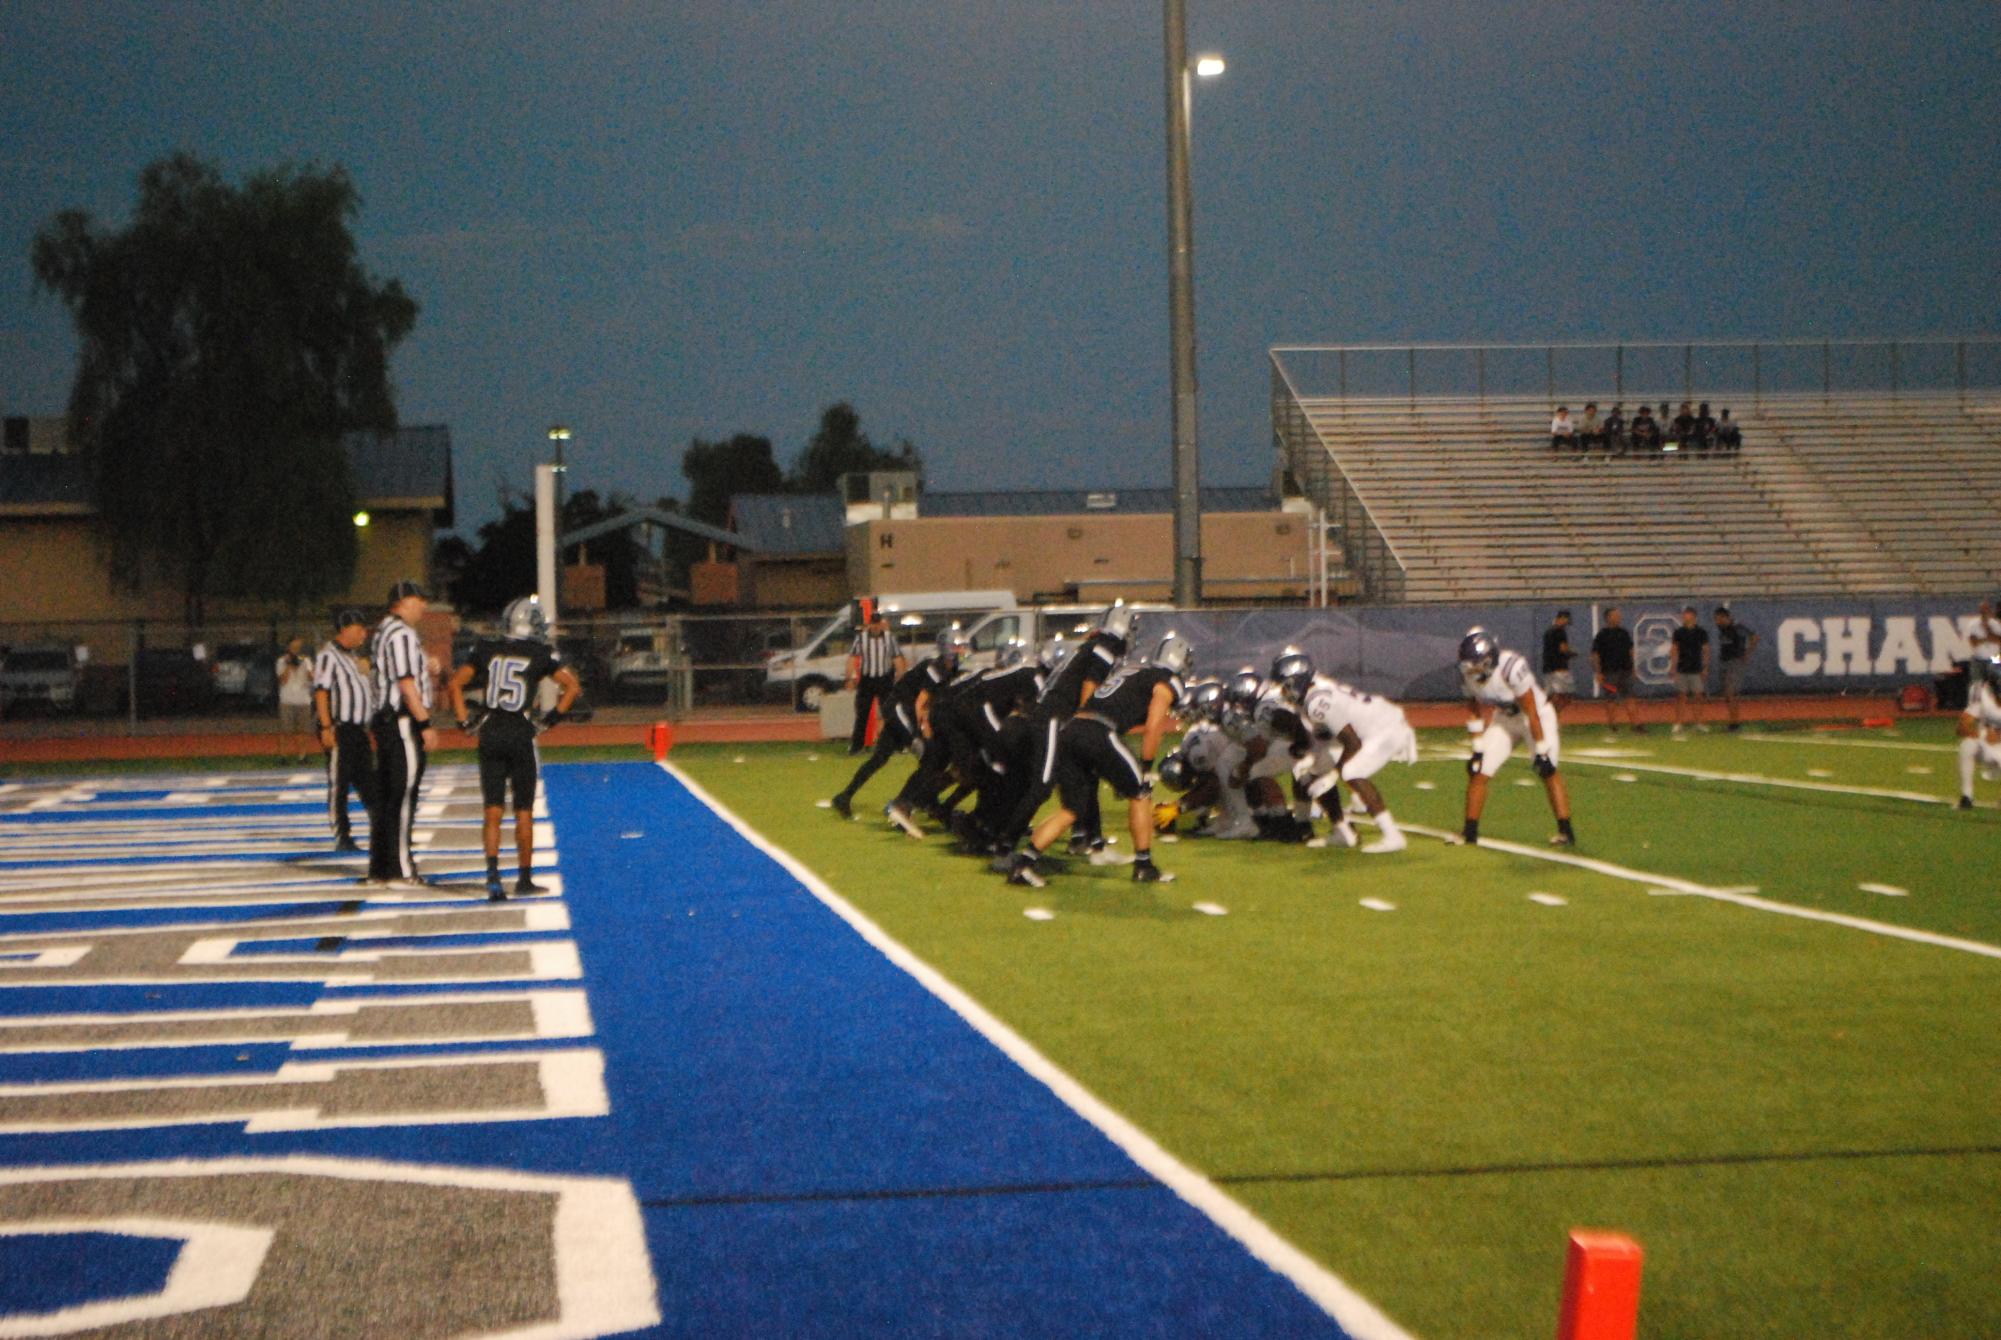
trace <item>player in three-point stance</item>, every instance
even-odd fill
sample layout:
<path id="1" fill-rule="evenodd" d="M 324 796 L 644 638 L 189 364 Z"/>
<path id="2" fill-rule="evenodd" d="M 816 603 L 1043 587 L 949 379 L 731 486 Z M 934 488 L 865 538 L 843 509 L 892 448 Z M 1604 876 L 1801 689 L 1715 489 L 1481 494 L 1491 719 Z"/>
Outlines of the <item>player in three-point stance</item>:
<path id="1" fill-rule="evenodd" d="M 895 683 L 880 721 L 875 751 L 860 764 L 847 786 L 826 804 L 845 818 L 852 818 L 852 799 L 862 786 L 897 753 L 913 748 L 920 756 L 933 746 L 929 716 L 937 696 L 957 675 L 969 645 L 956 624 L 939 634 L 936 653 L 905 672 Z M 914 828 L 892 803 L 885 807 L 885 815 L 900 827 Z M 919 829 L 912 836 L 923 836 Z"/>
<path id="2" fill-rule="evenodd" d="M 547 891 L 533 881 L 533 807 L 539 776 L 538 732 L 556 724 L 573 705 L 581 689 L 577 676 L 560 659 L 551 644 L 548 625 L 535 595 L 513 600 L 502 613 L 502 638 L 478 643 L 467 663 L 459 667 L 447 685 L 451 706 L 461 729 L 476 731 L 483 806 L 483 836 L 488 897 L 495 902 L 507 897 L 497 866 L 502 812 L 511 787 L 515 809 L 518 867 L 514 893 L 533 894 Z M 561 692 L 553 710 L 536 719 L 537 694 L 543 679 L 553 679 Z M 477 721 L 470 718 L 464 694 L 475 687 L 484 689 L 484 706 Z"/>
<path id="3" fill-rule="evenodd" d="M 1958 808 L 1968 810 L 1973 808 L 1974 775 L 1978 767 L 1990 781 L 2001 776 L 2001 646 L 1982 646 L 1972 658 L 1969 667 L 1970 685 L 1966 707 L 1957 725 L 1960 792 Z"/>
<path id="4" fill-rule="evenodd" d="M 1041 887 L 1045 882 L 1037 866 L 1038 858 L 1064 836 L 1094 798 L 1101 780 L 1129 805 L 1129 828 L 1134 844 L 1133 881 L 1158 882 L 1165 878 L 1152 861 L 1150 850 L 1154 831 L 1152 796 L 1155 761 L 1184 688 L 1182 678 L 1193 659 L 1189 642 L 1169 632 L 1149 662 L 1119 671 L 1104 681 L 1060 731 L 1056 772 L 1059 794 L 1058 808 L 1034 829 L 1029 847 L 1010 857 L 1009 882 Z M 1144 728 L 1138 758 L 1122 742 L 1126 732 Z"/>
<path id="5" fill-rule="evenodd" d="M 1550 845 L 1571 847 L 1575 842 L 1567 790 L 1558 769 L 1560 746 L 1557 717 L 1527 661 L 1518 653 L 1502 649 L 1496 639 L 1484 629 L 1474 628 L 1461 641 L 1458 658 L 1470 716 L 1466 729 L 1475 737 L 1469 764 L 1463 841 L 1477 844 L 1480 820 L 1491 780 L 1519 743 L 1532 743 L 1534 769 L 1542 779 L 1559 828 Z"/>
<path id="6" fill-rule="evenodd" d="M 1305 785 L 1307 796 L 1320 802 L 1335 826 L 1334 842 L 1353 846 L 1352 828 L 1341 806 L 1338 784 L 1347 781 L 1376 824 L 1381 836 L 1361 849 L 1370 855 L 1404 850 L 1408 844 L 1372 779 L 1387 762 L 1416 763 L 1418 756 L 1417 738 L 1400 706 L 1386 699 L 1359 691 L 1328 676 L 1316 674 L 1311 660 L 1303 651 L 1288 647 L 1274 662 L 1271 674 L 1297 708 L 1310 751 L 1295 765 L 1294 777 Z"/>

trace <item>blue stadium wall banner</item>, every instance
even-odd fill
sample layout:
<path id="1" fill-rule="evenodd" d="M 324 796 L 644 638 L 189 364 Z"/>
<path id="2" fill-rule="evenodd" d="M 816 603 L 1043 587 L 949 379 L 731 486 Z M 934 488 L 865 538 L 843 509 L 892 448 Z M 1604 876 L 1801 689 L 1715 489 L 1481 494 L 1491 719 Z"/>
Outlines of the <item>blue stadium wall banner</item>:
<path id="1" fill-rule="evenodd" d="M 1460 683 L 1455 664 L 1458 644 L 1469 627 L 1483 627 L 1538 665 L 1542 638 L 1560 608 L 1571 611 L 1570 639 L 1580 692 L 1591 693 L 1590 642 L 1616 606 L 1635 642 L 1637 676 L 1644 692 L 1671 693 L 1671 633 L 1691 605 L 1711 639 L 1711 689 L 1717 688 L 1715 608 L 1728 604 L 1736 622 L 1759 635 L 1745 670 L 1744 693 L 1893 692 L 1911 683 L 1929 683 L 1966 660 L 1977 619 L 1977 597 L 1785 598 L 1732 599 L 1709 594 L 1684 597 L 1526 605 L 1356 606 L 1325 610 L 1191 611 L 1146 615 L 1136 643 L 1145 649 L 1171 628 L 1191 640 L 1202 674 L 1224 674 L 1245 665 L 1265 672 L 1274 656 L 1288 644 L 1304 648 L 1322 672 L 1399 701 L 1439 701 L 1459 698 Z"/>

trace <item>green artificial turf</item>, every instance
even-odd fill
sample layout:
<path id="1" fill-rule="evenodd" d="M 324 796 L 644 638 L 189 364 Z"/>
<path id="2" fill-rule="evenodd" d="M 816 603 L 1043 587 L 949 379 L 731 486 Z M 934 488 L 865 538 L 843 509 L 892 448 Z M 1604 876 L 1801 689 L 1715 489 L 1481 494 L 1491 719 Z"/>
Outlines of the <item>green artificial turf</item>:
<path id="1" fill-rule="evenodd" d="M 1554 1332 L 1566 1229 L 1587 1226 L 1632 1231 L 1648 1249 L 1641 1335 L 1988 1337 L 2001 1333 L 2001 1292 L 1991 1280 L 2001 1235 L 2001 960 L 1683 895 L 1577 868 L 1420 838 L 1398 856 L 1187 839 L 1157 850 L 1176 883 L 1138 887 L 1124 867 L 1073 866 L 1041 891 L 1008 886 L 938 838 L 916 843 L 875 819 L 905 770 L 893 765 L 864 791 L 851 824 L 813 806 L 845 781 L 853 763 L 835 747 L 678 747 L 672 760 L 1083 1082 L 1422 1337 L 1546 1336 Z M 1758 891 L 1772 901 L 2001 944 L 2001 817 L 1984 782 L 1982 811 L 1667 775 L 1586 763 L 1591 751 L 1635 751 L 1626 763 L 1950 794 L 1957 789 L 1948 722 L 1845 738 L 1934 748 L 1880 751 L 1799 739 L 1565 733 L 1582 854 L 1654 875 Z M 1427 733 L 1427 761 L 1377 779 L 1403 820 L 1456 831 L 1463 799 L 1463 733 Z M 1540 846 L 1552 827 L 1541 789 L 1518 760 L 1497 779 L 1482 834 Z M 1906 898 L 1860 891 L 1864 881 L 1901 886 Z"/>

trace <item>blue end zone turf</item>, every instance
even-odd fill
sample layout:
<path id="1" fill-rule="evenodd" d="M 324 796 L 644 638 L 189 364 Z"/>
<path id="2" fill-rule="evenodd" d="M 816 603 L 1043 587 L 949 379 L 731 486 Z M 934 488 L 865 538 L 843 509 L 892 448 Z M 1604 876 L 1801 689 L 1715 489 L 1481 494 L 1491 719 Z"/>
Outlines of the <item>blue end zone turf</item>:
<path id="1" fill-rule="evenodd" d="M 604 1049 L 613 1115 L 646 1216 L 669 1331 L 691 1335 L 1130 1335 L 1341 1336 L 1339 1328 L 1295 1288 L 1159 1183 L 887 959 L 667 775 L 647 766 L 550 768 L 550 805 Z"/>
<path id="2" fill-rule="evenodd" d="M 1151 1176 L 661 770 L 649 765 L 576 765 L 545 773 L 564 896 L 543 903 L 569 925 L 486 938 L 487 948 L 525 939 L 574 946 L 583 977 L 510 984 L 585 993 L 590 1035 L 539 1041 L 360 1043 L 304 1052 L 270 1041 L 13 1053 L 0 1056 L 0 1083 L 19 1086 L 108 1079 L 143 1089 L 155 1077 L 273 1076 L 282 1066 L 376 1059 L 473 1061 L 518 1051 L 601 1051 L 609 1114 L 251 1132 L 240 1120 L 0 1133 L 0 1170 L 304 1154 L 450 1170 L 595 1175 L 629 1182 L 641 1206 L 664 1323 L 651 1333 L 694 1336 L 1342 1336 L 1307 1296 Z M 0 1023 L 40 1015 L 291 1007 L 466 990 L 453 983 L 194 982 L 0 988 Z M 57 1237 L 30 1226 L 0 1238 L 0 1318 L 155 1288 L 171 1263 L 158 1239 Z M 66 913 L 57 905 L 0 921 L 0 933 L 234 923 L 295 910 L 282 905 Z M 134 811 L 141 844 L 183 822 L 189 811 Z M 36 828 L 98 817 L 77 806 L 6 817 Z M 423 907 L 486 907 L 443 891 Z M 320 807 L 303 801 L 272 808 L 300 816 Z M 238 962 L 273 951 L 247 942 Z"/>

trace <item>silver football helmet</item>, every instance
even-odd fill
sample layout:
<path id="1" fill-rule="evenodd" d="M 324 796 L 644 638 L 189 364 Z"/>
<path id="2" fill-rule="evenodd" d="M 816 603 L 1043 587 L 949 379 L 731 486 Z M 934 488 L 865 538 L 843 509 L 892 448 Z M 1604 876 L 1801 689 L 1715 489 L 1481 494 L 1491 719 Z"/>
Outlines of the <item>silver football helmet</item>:
<path id="1" fill-rule="evenodd" d="M 1223 702 L 1224 686 L 1220 680 L 1202 680 L 1190 686 L 1188 696 L 1188 714 L 1192 719 L 1214 721 L 1220 714 Z"/>
<path id="2" fill-rule="evenodd" d="M 1296 702 L 1302 699 L 1310 686 L 1315 674 L 1315 667 L 1309 655 L 1296 646 L 1289 645 L 1274 659 L 1271 669 L 1271 679 L 1283 686 L 1286 695 Z"/>
<path id="3" fill-rule="evenodd" d="M 531 594 L 514 600 L 505 607 L 501 620 L 504 635 L 509 638 L 547 642 L 549 638 L 549 626 L 539 602 L 539 596 Z"/>
<path id="4" fill-rule="evenodd" d="M 997 669 L 1011 669 L 1022 665 L 1028 658 L 1028 645 L 1020 639 L 1010 639 L 997 649 L 995 664 Z"/>
<path id="5" fill-rule="evenodd" d="M 1100 630 L 1118 638 L 1122 641 L 1129 641 L 1136 616 L 1134 611 L 1120 600 L 1107 609 L 1100 623 Z"/>
<path id="6" fill-rule="evenodd" d="M 1264 683 L 1255 670 L 1249 667 L 1244 667 L 1230 677 L 1224 686 L 1223 701 L 1225 708 L 1248 714 L 1253 713 L 1264 688 Z"/>
<path id="7" fill-rule="evenodd" d="M 955 624 L 940 632 L 937 641 L 937 654 L 948 666 L 956 668 L 970 648 L 970 644 L 959 626 Z"/>
<path id="8" fill-rule="evenodd" d="M 1152 658 L 1152 663 L 1157 666 L 1166 669 L 1176 676 L 1185 677 L 1192 663 L 1192 645 L 1185 639 L 1172 631 L 1163 637 Z"/>
<path id="9" fill-rule="evenodd" d="M 1483 628 L 1470 629 L 1461 642 L 1458 654 L 1458 662 L 1463 672 L 1476 682 L 1483 683 L 1495 671 L 1500 651 L 1499 642 Z"/>

